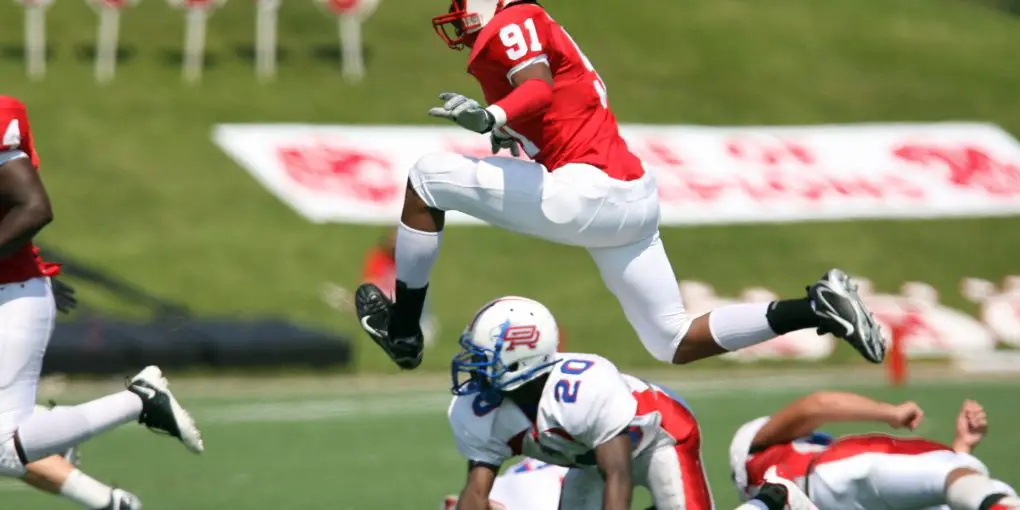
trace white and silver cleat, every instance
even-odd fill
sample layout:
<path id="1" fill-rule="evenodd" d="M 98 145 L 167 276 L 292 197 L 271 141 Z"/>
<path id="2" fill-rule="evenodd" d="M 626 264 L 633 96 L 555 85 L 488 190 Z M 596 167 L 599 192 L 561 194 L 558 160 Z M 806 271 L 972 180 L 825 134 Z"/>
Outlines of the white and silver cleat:
<path id="1" fill-rule="evenodd" d="M 113 489 L 111 497 L 111 503 L 102 510 L 141 510 L 142 505 L 138 497 L 121 489 Z"/>

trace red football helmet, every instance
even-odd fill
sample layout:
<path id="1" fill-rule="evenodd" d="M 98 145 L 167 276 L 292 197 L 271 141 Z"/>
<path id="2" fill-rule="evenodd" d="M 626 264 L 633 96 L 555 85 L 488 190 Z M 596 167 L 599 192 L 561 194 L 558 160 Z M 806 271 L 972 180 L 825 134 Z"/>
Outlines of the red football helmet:
<path id="1" fill-rule="evenodd" d="M 504 0 L 452 0 L 448 13 L 434 17 L 432 21 L 434 28 L 437 33 L 451 49 L 461 50 L 466 46 L 471 46 L 477 34 L 504 6 Z"/>

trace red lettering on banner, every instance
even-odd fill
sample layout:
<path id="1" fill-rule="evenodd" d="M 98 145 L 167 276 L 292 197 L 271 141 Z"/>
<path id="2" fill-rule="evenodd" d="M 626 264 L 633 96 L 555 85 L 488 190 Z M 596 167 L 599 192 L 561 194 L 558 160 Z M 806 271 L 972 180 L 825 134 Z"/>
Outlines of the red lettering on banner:
<path id="1" fill-rule="evenodd" d="M 777 166 L 783 164 L 796 164 L 811 165 L 815 163 L 816 159 L 812 152 L 805 146 L 795 142 L 778 139 L 763 140 L 754 138 L 741 137 L 731 139 L 725 142 L 726 151 L 732 157 L 747 162 L 761 164 L 769 166 Z"/>
<path id="2" fill-rule="evenodd" d="M 669 166 L 674 167 L 684 165 L 685 161 L 666 143 L 657 140 L 649 139 L 645 139 L 643 144 L 639 144 L 635 143 L 632 147 L 632 151 L 645 165 L 659 167 L 665 167 Z"/>
<path id="3" fill-rule="evenodd" d="M 667 203 L 699 202 L 708 203 L 720 200 L 725 193 L 738 193 L 759 202 L 783 202 L 796 201 L 819 202 L 829 198 L 848 198 L 872 200 L 905 199 L 922 199 L 925 195 L 924 189 L 902 178 L 887 174 L 871 178 L 855 176 L 841 178 L 819 173 L 808 174 L 787 172 L 768 172 L 760 178 L 749 178 L 740 176 L 712 177 L 662 169 L 658 174 L 660 198 Z"/>
<path id="4" fill-rule="evenodd" d="M 945 175 L 952 184 L 959 187 L 981 189 L 989 194 L 1003 196 L 1012 196 L 1020 194 L 1020 166 L 996 160 L 981 148 L 967 145 L 951 147 L 917 144 L 907 144 L 894 149 L 893 154 L 899 159 L 929 167 L 936 167 L 945 170 Z"/>
<path id="5" fill-rule="evenodd" d="M 284 146 L 277 148 L 277 156 L 286 173 L 297 182 L 316 192 L 347 196 L 361 200 L 378 203 L 385 203 L 403 196 L 404 182 L 394 178 L 392 164 L 385 157 L 358 150 L 350 147 L 322 142 L 304 145 Z"/>
<path id="6" fill-rule="evenodd" d="M 535 349 L 540 338 L 540 332 L 533 324 L 526 326 L 511 326 L 506 329 L 504 333 L 504 341 L 507 345 L 504 351 L 513 351 L 519 346 L 527 347 L 531 349 Z"/>

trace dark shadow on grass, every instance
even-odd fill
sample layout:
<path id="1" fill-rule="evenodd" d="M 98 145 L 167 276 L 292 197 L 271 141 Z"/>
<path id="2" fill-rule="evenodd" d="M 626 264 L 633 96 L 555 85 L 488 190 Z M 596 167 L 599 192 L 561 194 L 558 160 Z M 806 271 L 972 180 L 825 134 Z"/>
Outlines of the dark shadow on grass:
<path id="1" fill-rule="evenodd" d="M 240 59 L 248 63 L 254 63 L 255 59 L 255 47 L 251 44 L 240 44 L 235 46 L 234 51 L 235 55 Z M 284 47 L 278 47 L 276 56 L 278 64 L 283 64 L 291 57 L 292 53 L 290 50 Z"/>
<path id="2" fill-rule="evenodd" d="M 83 43 L 76 46 L 75 51 L 76 58 L 83 61 L 92 61 L 96 58 L 97 50 L 96 46 L 91 43 Z M 118 46 L 116 49 L 116 62 L 121 63 L 132 60 L 138 52 L 136 47 L 131 46 Z"/>
<path id="3" fill-rule="evenodd" d="M 1002 12 L 1006 13 L 1015 17 L 1020 18 L 1020 0 L 967 0 L 973 3 Z"/>
<path id="4" fill-rule="evenodd" d="M 23 45 L 13 44 L 9 44 L 5 45 L 0 45 L 0 58 L 7 60 L 14 60 L 25 61 L 25 49 Z M 53 44 L 48 44 L 46 50 L 46 61 L 49 62 L 53 60 L 56 54 Z"/>
<path id="5" fill-rule="evenodd" d="M 160 60 L 164 65 L 180 67 L 183 63 L 184 57 L 183 51 L 178 48 L 165 48 L 159 51 Z M 205 51 L 204 56 L 204 68 L 209 69 L 217 66 L 221 60 L 219 55 Z"/>
<path id="6" fill-rule="evenodd" d="M 312 57 L 317 60 L 336 66 L 338 70 L 342 62 L 342 57 L 340 47 L 336 44 L 321 44 L 313 47 L 311 51 Z M 364 53 L 363 57 L 365 66 L 367 68 L 371 67 L 372 55 L 373 53 L 370 47 L 365 46 L 363 49 Z"/>

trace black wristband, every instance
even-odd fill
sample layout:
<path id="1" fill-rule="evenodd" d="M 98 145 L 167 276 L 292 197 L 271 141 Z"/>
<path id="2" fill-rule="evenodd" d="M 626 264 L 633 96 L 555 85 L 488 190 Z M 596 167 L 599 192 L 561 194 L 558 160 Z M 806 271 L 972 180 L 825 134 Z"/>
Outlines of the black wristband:
<path id="1" fill-rule="evenodd" d="M 492 113 L 488 111 L 488 109 L 483 108 L 482 110 L 484 113 L 486 121 L 484 131 L 481 133 L 484 134 L 491 132 L 495 124 L 496 119 Z"/>

